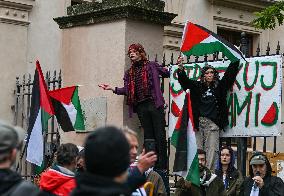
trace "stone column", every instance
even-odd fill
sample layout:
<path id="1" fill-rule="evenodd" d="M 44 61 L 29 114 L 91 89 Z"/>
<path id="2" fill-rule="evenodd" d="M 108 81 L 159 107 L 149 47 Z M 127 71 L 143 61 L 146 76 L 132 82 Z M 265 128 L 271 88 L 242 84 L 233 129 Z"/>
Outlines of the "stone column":
<path id="1" fill-rule="evenodd" d="M 29 18 L 29 14 L 33 7 L 34 0 L 0 0 L 0 60 L 1 77 L 0 90 L 1 88 L 0 98 L 1 102 L 0 107 L 0 119 L 2 119 L 13 123 L 13 116 L 14 114 L 12 109 L 14 109 L 14 90 L 16 86 L 16 77 L 26 72 L 27 68 L 27 61 L 26 57 L 27 49 L 27 40 L 28 26 L 30 23 Z"/>
<path id="2" fill-rule="evenodd" d="M 128 116 L 128 108 L 125 104 L 124 96 L 118 96 L 109 91 L 104 91 L 97 86 L 101 83 L 106 83 L 119 87 L 123 87 L 123 78 L 125 70 L 129 68 L 130 61 L 128 59 L 127 54 L 128 46 L 132 43 L 141 43 L 152 60 L 154 60 L 156 53 L 158 56 L 158 60 L 162 60 L 163 42 L 163 27 L 170 24 L 175 15 L 163 11 L 164 7 L 164 2 L 159 0 L 104 0 L 101 2 L 86 3 L 69 7 L 67 9 L 67 16 L 60 17 L 54 19 L 63 31 L 62 51 L 63 51 L 62 63 L 63 83 L 64 86 L 79 84 L 83 85 L 80 89 L 80 95 L 81 99 L 88 99 L 98 97 L 106 97 L 107 109 L 106 115 L 107 123 L 119 126 L 126 125 L 137 130 L 139 124 L 136 116 L 130 120 Z M 96 127 L 99 122 L 94 122 L 92 127 Z"/>

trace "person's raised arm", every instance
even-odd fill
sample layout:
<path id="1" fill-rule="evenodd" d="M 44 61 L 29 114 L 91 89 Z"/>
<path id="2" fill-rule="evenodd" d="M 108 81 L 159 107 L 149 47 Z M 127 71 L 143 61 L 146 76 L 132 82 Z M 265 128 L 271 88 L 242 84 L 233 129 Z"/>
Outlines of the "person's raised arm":
<path id="1" fill-rule="evenodd" d="M 183 61 L 183 57 L 179 56 L 177 61 L 178 69 L 177 71 L 178 79 L 179 82 L 184 91 L 188 90 L 186 89 L 192 89 L 196 82 L 197 81 L 189 79 L 184 69 L 185 69 L 182 63 Z"/>
<path id="2" fill-rule="evenodd" d="M 237 62 L 231 62 L 227 69 L 226 68 L 226 72 L 225 72 L 223 77 L 220 82 L 221 82 L 222 86 L 223 84 L 227 90 L 231 88 L 233 85 L 236 79 L 237 73 L 238 75 L 239 69 L 240 61 L 235 61 Z"/>

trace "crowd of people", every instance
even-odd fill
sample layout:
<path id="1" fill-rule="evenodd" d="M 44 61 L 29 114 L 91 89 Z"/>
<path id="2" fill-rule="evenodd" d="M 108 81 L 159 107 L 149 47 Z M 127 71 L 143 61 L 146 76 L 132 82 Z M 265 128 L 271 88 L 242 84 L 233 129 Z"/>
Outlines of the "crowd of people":
<path id="1" fill-rule="evenodd" d="M 38 187 L 30 182 L 23 180 L 20 174 L 16 172 L 12 169 L 16 159 L 18 150 L 23 142 L 24 129 L 12 126 L 4 122 L 0 122 L 0 195 L 7 196 L 18 196 L 22 195 L 41 196 L 55 195 L 62 196 L 70 195 L 75 196 L 95 195 L 108 196 L 114 195 L 121 196 L 145 196 L 150 194 L 160 196 L 164 196 L 169 195 L 165 187 L 164 181 L 160 175 L 153 170 L 157 157 L 156 153 L 153 151 L 146 152 L 143 148 L 142 154 L 138 154 L 139 145 L 138 144 L 137 133 L 127 127 L 120 128 L 109 126 L 98 128 L 86 138 L 83 150 L 79 151 L 77 146 L 71 143 L 61 144 L 56 153 L 54 164 L 41 174 L 40 182 Z M 235 168 L 235 161 L 234 152 L 230 146 L 223 146 L 220 151 L 215 171 L 210 170 L 206 165 L 207 159 L 206 153 L 203 149 L 198 149 L 198 154 L 200 177 L 200 186 L 197 186 L 182 178 L 179 179 L 176 185 L 175 195 L 180 196 L 190 195 L 195 196 L 279 196 L 284 195 L 284 184 L 280 177 L 272 176 L 272 169 L 269 161 L 265 154 L 258 152 L 254 153 L 249 161 L 249 176 L 243 178 L 241 172 Z M 149 181 L 153 186 L 153 190 L 144 186 Z"/>
<path id="2" fill-rule="evenodd" d="M 69 195 L 78 196 L 96 195 L 101 196 L 144 196 L 148 195 L 161 196 L 170 195 L 169 179 L 167 175 L 168 163 L 165 126 L 164 100 L 160 86 L 160 76 L 169 77 L 169 71 L 157 63 L 148 61 L 145 50 L 141 44 L 131 44 L 128 53 L 131 63 L 130 68 L 124 74 L 124 86 L 120 88 L 105 84 L 98 85 L 105 90 L 109 90 L 118 95 L 126 95 L 129 108 L 129 115 L 132 116 L 133 112 L 137 114 L 144 132 L 144 144 L 139 148 L 137 133 L 127 127 L 120 128 L 112 126 L 98 128 L 88 135 L 85 141 L 83 150 L 79 151 L 76 145 L 71 143 L 61 144 L 56 152 L 53 165 L 45 170 L 40 176 L 39 187 L 22 179 L 21 175 L 12 169 L 24 138 L 24 130 L 18 127 L 11 126 L 4 122 L 0 122 L 0 195 L 7 196 L 33 195 L 45 196 L 52 195 L 65 196 Z M 180 56 L 177 63 L 179 67 L 177 73 L 178 80 L 184 90 L 191 89 L 193 120 L 195 125 L 198 149 L 199 171 L 200 185 L 198 186 L 181 177 L 176 184 L 175 195 L 180 196 L 190 195 L 197 196 L 284 196 L 284 184 L 280 177 L 272 176 L 271 164 L 264 153 L 254 153 L 249 162 L 249 177 L 244 177 L 240 171 L 235 168 L 235 158 L 233 149 L 229 146 L 224 146 L 219 149 L 219 133 L 228 123 L 228 117 L 226 101 L 227 92 L 232 87 L 239 69 L 239 61 L 230 63 L 222 79 L 220 79 L 218 73 L 214 67 L 207 65 L 201 70 L 201 78 L 197 81 L 189 79 L 182 64 L 183 60 Z M 138 149 L 143 149 L 140 155 Z"/>

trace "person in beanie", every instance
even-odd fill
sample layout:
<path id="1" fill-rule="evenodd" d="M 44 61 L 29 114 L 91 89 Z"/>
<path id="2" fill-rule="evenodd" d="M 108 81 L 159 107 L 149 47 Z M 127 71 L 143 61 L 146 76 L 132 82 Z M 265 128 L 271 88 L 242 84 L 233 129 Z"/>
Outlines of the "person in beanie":
<path id="1" fill-rule="evenodd" d="M 127 196 L 131 195 L 131 191 L 130 187 L 126 183 L 128 174 L 127 172 L 130 162 L 129 149 L 129 145 L 127 140 L 125 136 L 121 130 L 115 127 L 108 126 L 106 127 L 98 128 L 86 138 L 84 149 L 85 149 L 84 158 L 85 156 L 85 171 L 80 173 L 76 176 L 76 180 L 77 186 L 73 191 L 71 195 L 74 196 L 88 196 L 92 195 L 109 196 Z"/>
<path id="2" fill-rule="evenodd" d="M 155 141 L 156 149 L 155 151 L 158 157 L 155 167 L 155 169 L 160 170 L 165 173 L 167 168 L 167 147 L 166 142 L 165 121 L 164 104 L 165 102 L 162 94 L 159 76 L 165 77 L 169 77 L 169 71 L 157 63 L 149 61 L 146 56 L 146 52 L 141 44 L 131 44 L 127 52 L 131 62 L 130 68 L 126 71 L 123 79 L 125 85 L 121 88 L 113 87 L 108 84 L 102 84 L 98 85 L 105 90 L 111 90 L 114 94 L 121 95 L 125 95 L 127 98 L 127 104 L 129 107 L 129 113 L 131 118 L 133 112 L 136 112 L 144 131 L 144 141 L 149 139 Z"/>
<path id="3" fill-rule="evenodd" d="M 190 94 L 194 124 L 197 131 L 195 135 L 196 136 L 197 144 L 198 148 L 205 150 L 207 153 L 207 166 L 210 170 L 214 170 L 216 165 L 218 156 L 219 148 L 219 138 L 220 130 L 222 130 L 229 124 L 228 119 L 227 93 L 233 85 L 235 81 L 237 74 L 239 70 L 239 61 L 231 62 L 223 76 L 221 80 L 219 78 L 219 74 L 216 69 L 212 66 L 208 64 L 204 66 L 201 70 L 201 75 L 200 80 L 195 80 L 189 79 L 182 64 L 183 58 L 179 56 L 177 63 L 179 66 L 177 73 L 179 82 L 184 91 L 189 89 L 191 93 Z"/>
<path id="4" fill-rule="evenodd" d="M 75 187 L 75 176 L 76 162 L 79 151 L 76 145 L 75 145 L 71 143 L 67 143 L 65 144 L 61 144 L 58 149 L 56 153 L 56 164 L 54 165 L 49 169 L 41 175 L 40 182 L 40 188 L 44 194 L 45 193 L 47 194 L 45 195 L 51 194 L 64 196 L 68 196 L 70 193 Z"/>
<path id="5" fill-rule="evenodd" d="M 17 153 L 20 148 L 23 141 L 25 133 L 23 129 L 19 127 L 15 127 L 8 124 L 6 122 L 0 121 L 0 196 L 19 196 L 26 195 L 33 196 L 38 195 L 39 189 L 34 185 L 22 179 L 21 175 L 11 169 L 16 159 Z"/>
<path id="6" fill-rule="evenodd" d="M 264 154 L 260 152 L 257 152 L 253 154 L 254 155 L 250 158 L 249 165 L 249 176 L 245 178 L 245 179 L 241 187 L 240 194 L 240 196 L 284 196 L 284 184 L 281 178 L 280 178 L 276 176 L 272 176 L 272 168 L 270 163 L 268 159 Z"/>
<path id="7" fill-rule="evenodd" d="M 227 146 L 223 146 L 220 150 L 219 156 L 219 160 L 217 164 L 217 167 L 215 171 L 215 174 L 222 180 L 228 196 L 238 196 L 240 191 L 240 186 L 242 185 L 243 179 L 241 172 L 234 167 L 235 162 L 235 158 L 233 149 L 231 147 Z"/>

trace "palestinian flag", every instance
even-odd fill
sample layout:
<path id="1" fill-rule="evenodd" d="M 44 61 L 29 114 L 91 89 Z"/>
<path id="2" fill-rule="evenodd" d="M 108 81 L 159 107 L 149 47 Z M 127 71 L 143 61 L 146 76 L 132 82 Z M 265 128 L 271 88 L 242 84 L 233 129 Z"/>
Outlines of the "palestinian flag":
<path id="1" fill-rule="evenodd" d="M 235 46 L 219 36 L 213 32 L 203 27 L 196 24 L 190 23 L 192 22 L 187 22 L 184 29 L 182 43 L 181 47 L 181 51 L 184 55 L 189 56 L 193 55 L 196 56 L 200 56 L 208 54 L 212 54 L 216 52 L 222 52 L 232 63 L 241 59 L 245 59 L 242 54 Z"/>
<path id="2" fill-rule="evenodd" d="M 192 112 L 191 103 L 189 94 L 188 92 L 185 97 L 184 105 L 181 112 L 171 139 L 171 143 L 176 149 L 173 171 L 176 174 L 183 177 L 186 180 L 197 186 L 201 185 L 200 184 L 199 165 L 197 150 L 197 147 L 194 128 Z"/>
<path id="3" fill-rule="evenodd" d="M 81 107 L 80 100 L 78 94 L 78 86 L 72 86 L 70 87 L 62 88 L 57 90 L 49 91 L 49 94 L 51 98 L 57 120 L 57 121 L 61 127 L 62 130 L 66 132 L 68 131 L 81 130 L 85 130 L 84 118 Z"/>
<path id="4" fill-rule="evenodd" d="M 48 120 L 54 113 L 54 112 L 48 93 L 46 85 L 39 62 L 40 61 L 36 61 L 36 69 L 34 77 L 34 83 L 32 91 L 31 104 L 29 122 L 27 133 L 28 133 L 27 140 L 27 155 L 26 160 L 29 162 L 34 164 L 38 166 L 42 166 L 43 160 L 44 145 L 43 144 L 43 132 L 47 130 Z"/>

